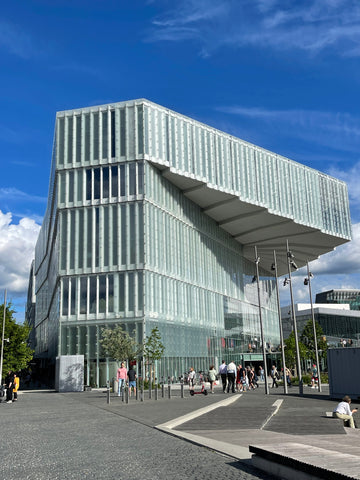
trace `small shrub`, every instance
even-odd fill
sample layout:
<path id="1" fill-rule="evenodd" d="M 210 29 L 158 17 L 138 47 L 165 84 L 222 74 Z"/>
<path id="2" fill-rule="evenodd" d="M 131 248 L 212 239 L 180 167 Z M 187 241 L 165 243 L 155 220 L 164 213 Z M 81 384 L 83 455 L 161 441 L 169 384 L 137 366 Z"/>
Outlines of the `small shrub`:
<path id="1" fill-rule="evenodd" d="M 302 376 L 303 385 L 311 385 L 311 380 L 312 376 L 308 374 L 306 374 Z M 323 384 L 327 384 L 328 382 L 328 374 L 326 373 L 321 373 L 321 383 Z M 299 384 L 298 377 L 293 377 L 291 380 L 293 385 L 297 385 Z"/>
<path id="2" fill-rule="evenodd" d="M 149 388 L 149 380 L 144 380 L 143 383 L 144 387 L 144 390 L 148 390 Z M 159 388 L 160 388 L 159 384 L 156 385 L 153 381 L 152 383 L 152 387 L 151 387 L 152 389 Z M 139 382 L 139 388 L 141 388 L 141 383 L 142 383 L 140 380 Z"/>

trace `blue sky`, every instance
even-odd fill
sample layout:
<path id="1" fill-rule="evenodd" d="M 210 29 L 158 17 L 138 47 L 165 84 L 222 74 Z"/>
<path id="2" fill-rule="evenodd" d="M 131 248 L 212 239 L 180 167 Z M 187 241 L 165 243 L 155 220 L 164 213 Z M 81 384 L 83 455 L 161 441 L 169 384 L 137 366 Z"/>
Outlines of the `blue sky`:
<path id="1" fill-rule="evenodd" d="M 335 288 L 360 288 L 360 177 L 360 123 L 359 102 L 360 80 L 360 2 L 353 0 L 302 1 L 250 0 L 149 0 L 23 1 L 3 2 L 0 23 L 0 103 L 2 113 L 0 123 L 1 170 L 0 183 L 0 294 L 6 288 L 21 321 L 23 316 L 29 269 L 35 242 L 46 206 L 55 117 L 56 111 L 139 98 L 145 98 L 346 181 L 349 188 L 354 238 L 352 242 L 312 263 L 314 292 Z M 294 279 L 296 300 L 307 302 L 307 289 L 302 286 L 303 271 Z M 282 302 L 286 304 L 288 292 L 283 291 Z"/>

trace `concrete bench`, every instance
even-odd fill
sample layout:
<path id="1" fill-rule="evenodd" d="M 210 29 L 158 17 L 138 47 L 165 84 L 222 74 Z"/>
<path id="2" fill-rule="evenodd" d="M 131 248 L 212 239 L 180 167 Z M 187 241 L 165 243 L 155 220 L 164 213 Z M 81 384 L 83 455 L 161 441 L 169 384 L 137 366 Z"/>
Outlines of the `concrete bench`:
<path id="1" fill-rule="evenodd" d="M 250 445 L 249 450 L 252 454 L 252 464 L 257 468 L 261 470 L 283 479 L 294 480 L 310 480 L 322 479 L 330 480 L 359 479 L 360 463 L 360 457 L 356 455 L 352 455 L 338 452 L 338 444 L 334 443 L 334 450 L 329 450 L 322 448 L 296 443 L 289 442 L 270 445 L 264 445 L 258 446 Z"/>

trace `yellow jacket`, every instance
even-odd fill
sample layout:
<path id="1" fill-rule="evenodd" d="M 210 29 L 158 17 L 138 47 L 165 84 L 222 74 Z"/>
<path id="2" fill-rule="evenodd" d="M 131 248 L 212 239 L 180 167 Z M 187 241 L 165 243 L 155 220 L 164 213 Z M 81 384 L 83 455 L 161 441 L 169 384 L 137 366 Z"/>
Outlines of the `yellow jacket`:
<path id="1" fill-rule="evenodd" d="M 20 380 L 18 376 L 17 375 L 14 379 L 14 386 L 13 391 L 16 392 L 17 392 L 19 388 Z"/>

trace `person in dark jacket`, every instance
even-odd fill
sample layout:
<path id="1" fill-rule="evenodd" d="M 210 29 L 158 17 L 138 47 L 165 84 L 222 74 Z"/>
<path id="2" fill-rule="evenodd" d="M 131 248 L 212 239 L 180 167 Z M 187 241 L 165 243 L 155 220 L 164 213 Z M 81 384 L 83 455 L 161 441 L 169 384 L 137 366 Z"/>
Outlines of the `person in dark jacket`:
<path id="1" fill-rule="evenodd" d="M 127 374 L 128 379 L 129 383 L 129 397 L 131 397 L 131 394 L 133 388 L 134 396 L 136 396 L 136 373 L 132 365 L 131 365 Z"/>
<path id="2" fill-rule="evenodd" d="M 9 371 L 8 374 L 5 379 L 5 383 L 7 391 L 7 394 L 6 399 L 7 403 L 12 403 L 13 398 L 14 380 L 14 375 L 12 371 Z"/>

